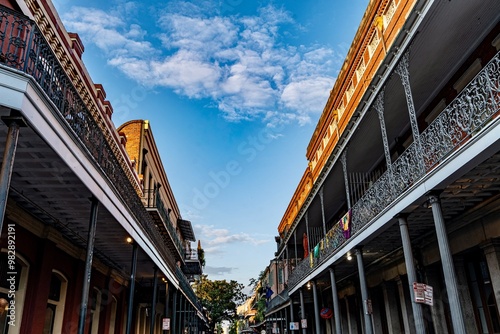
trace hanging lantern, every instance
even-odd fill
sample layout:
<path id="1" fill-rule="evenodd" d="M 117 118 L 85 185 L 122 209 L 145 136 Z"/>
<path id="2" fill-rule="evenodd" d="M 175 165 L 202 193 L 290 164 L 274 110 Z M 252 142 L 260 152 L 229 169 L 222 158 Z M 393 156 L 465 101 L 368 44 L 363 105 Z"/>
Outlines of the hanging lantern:
<path id="1" fill-rule="evenodd" d="M 333 314 L 333 312 L 331 308 L 325 307 L 326 308 L 322 308 L 320 312 L 320 317 L 324 319 L 328 319 L 332 318 Z"/>

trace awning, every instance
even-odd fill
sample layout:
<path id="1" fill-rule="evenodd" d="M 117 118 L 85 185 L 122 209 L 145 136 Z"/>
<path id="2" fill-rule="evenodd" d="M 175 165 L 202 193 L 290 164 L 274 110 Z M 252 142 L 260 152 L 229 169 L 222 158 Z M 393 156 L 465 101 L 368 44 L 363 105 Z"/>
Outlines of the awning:
<path id="1" fill-rule="evenodd" d="M 177 225 L 185 240 L 192 241 L 196 241 L 195 235 L 190 221 L 181 219 L 178 219 L 177 224 Z"/>

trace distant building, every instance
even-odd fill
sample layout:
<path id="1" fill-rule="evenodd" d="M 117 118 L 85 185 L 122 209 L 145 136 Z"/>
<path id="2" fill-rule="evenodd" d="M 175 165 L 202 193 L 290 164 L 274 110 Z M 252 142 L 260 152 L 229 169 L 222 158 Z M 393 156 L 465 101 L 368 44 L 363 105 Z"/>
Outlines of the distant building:
<path id="1" fill-rule="evenodd" d="M 283 265 L 284 285 L 276 292 L 284 298 L 273 297 L 266 313 L 268 333 L 284 333 L 292 322 L 303 333 L 490 333 L 500 331 L 500 266 L 500 88 L 500 2 L 492 0 L 448 1 L 371 0 L 367 8 L 307 149 L 308 166 L 278 227 L 279 245 L 275 259 Z M 285 319 L 274 324 L 272 319 Z"/>
<path id="2" fill-rule="evenodd" d="M 93 83 L 81 59 L 84 47 L 76 33 L 67 33 L 51 1 L 17 1 L 1 0 L 0 5 L 0 149 L 3 157 L 0 175 L 0 231 L 0 333 L 164 333 L 163 327 L 169 325 L 169 333 L 202 333 L 208 330 L 206 315 L 190 286 L 190 280 L 202 272 L 201 251 L 191 248 L 191 242 L 196 241 L 190 222 L 182 218 L 167 178 L 148 122 L 142 120 L 129 122 L 116 130 L 112 121 L 113 108 L 102 85 Z"/>

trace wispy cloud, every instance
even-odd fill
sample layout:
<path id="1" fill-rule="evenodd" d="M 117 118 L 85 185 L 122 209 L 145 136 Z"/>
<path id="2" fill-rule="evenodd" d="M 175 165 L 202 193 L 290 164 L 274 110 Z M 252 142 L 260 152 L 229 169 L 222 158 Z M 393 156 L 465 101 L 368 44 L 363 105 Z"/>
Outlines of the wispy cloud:
<path id="1" fill-rule="evenodd" d="M 204 269 L 204 273 L 209 275 L 213 275 L 222 276 L 227 274 L 231 274 L 235 268 L 225 267 L 216 267 L 206 266 Z"/>
<path id="2" fill-rule="evenodd" d="M 259 237 L 244 233 L 238 233 L 232 234 L 228 229 L 216 228 L 212 225 L 204 225 L 198 224 L 193 226 L 197 238 L 203 240 L 202 246 L 207 254 L 218 254 L 222 253 L 225 246 L 230 244 L 239 243 L 243 243 L 257 246 L 272 241 L 272 237 L 257 238 Z"/>
<path id="3" fill-rule="evenodd" d="M 75 7 L 63 15 L 63 20 L 68 29 L 80 34 L 85 43 L 92 43 L 102 50 L 108 59 L 108 64 L 117 68 L 130 78 L 145 86 L 167 87 L 180 95 L 195 99 L 209 98 L 228 120 L 235 121 L 246 119 L 262 119 L 269 123 L 296 121 L 302 124 L 310 121 L 310 114 L 321 113 L 334 80 L 335 65 L 340 64 L 341 56 L 332 49 L 317 46 L 293 45 L 287 44 L 283 36 L 288 33 L 285 29 L 296 26 L 292 17 L 286 10 L 269 5 L 261 9 L 256 16 L 221 16 L 210 2 L 189 3 L 181 1 L 169 3 L 168 9 L 160 10 L 156 20 L 158 32 L 150 33 L 138 21 L 131 21 L 139 15 L 127 15 L 140 7 L 131 2 L 110 12 L 91 8 Z M 294 28 L 299 33 L 300 28 Z"/>

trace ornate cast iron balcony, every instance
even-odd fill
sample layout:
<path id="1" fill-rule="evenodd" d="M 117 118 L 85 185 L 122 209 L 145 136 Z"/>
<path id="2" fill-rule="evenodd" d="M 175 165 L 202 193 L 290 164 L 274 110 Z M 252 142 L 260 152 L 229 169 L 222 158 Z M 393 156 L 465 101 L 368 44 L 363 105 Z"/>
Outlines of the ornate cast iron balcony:
<path id="1" fill-rule="evenodd" d="M 267 305 L 267 311 L 270 311 L 279 306 L 283 304 L 288 301 L 289 301 L 289 293 L 288 288 L 287 288 L 271 299 L 269 301 Z"/>
<path id="2" fill-rule="evenodd" d="M 162 234 L 166 239 L 167 244 L 171 247 L 172 252 L 177 253 L 177 260 L 184 260 L 185 256 L 181 241 L 171 221 L 167 210 L 160 196 L 158 189 L 148 189 L 143 192 L 143 202 L 148 211 L 151 215 L 156 225 Z"/>
<path id="3" fill-rule="evenodd" d="M 197 308 L 198 311 L 203 314 L 203 308 L 191 286 L 188 280 L 180 268 L 176 267 L 176 275 L 179 280 L 179 283 L 181 288 L 190 299 Z"/>
<path id="4" fill-rule="evenodd" d="M 359 231 L 373 220 L 377 215 L 390 206 L 392 202 L 418 181 L 424 177 L 442 161 L 466 142 L 477 132 L 498 115 L 500 108 L 500 52 L 496 55 L 461 92 L 420 135 L 420 146 L 414 143 L 392 164 L 392 168 L 383 174 L 352 207 L 352 223 L 351 238 L 354 238 Z M 319 243 L 321 251 L 318 258 L 314 258 L 312 262 L 309 258 L 302 260 L 291 274 L 288 281 L 288 287 L 293 287 L 333 255 L 346 241 L 339 224 L 335 225 Z"/>
<path id="5" fill-rule="evenodd" d="M 137 223 L 142 229 L 150 242 L 158 248 L 163 260 L 167 263 L 172 263 L 172 256 L 155 224 L 143 205 L 135 189 L 99 126 L 83 101 L 49 45 L 34 21 L 19 13 L 0 5 L 0 66 L 6 66 L 30 75 L 53 104 L 61 122 L 65 124 L 74 138 L 82 147 L 82 154 L 86 154 L 93 162 L 96 168 L 100 169 L 109 180 L 108 184 L 130 209 L 134 216 Z"/>

